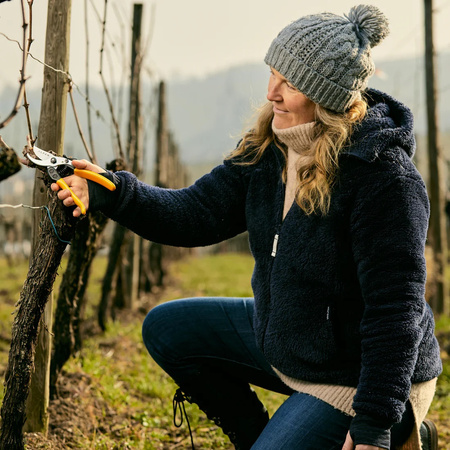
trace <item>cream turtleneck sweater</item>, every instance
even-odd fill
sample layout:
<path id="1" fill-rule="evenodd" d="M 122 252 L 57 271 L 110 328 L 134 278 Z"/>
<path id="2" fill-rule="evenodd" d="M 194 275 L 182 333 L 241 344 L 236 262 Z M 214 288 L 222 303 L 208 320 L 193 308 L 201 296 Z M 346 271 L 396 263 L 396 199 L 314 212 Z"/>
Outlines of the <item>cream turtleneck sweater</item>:
<path id="1" fill-rule="evenodd" d="M 312 158 L 311 147 L 314 135 L 314 128 L 315 122 L 311 122 L 284 129 L 278 129 L 272 123 L 272 129 L 277 137 L 287 148 L 287 174 L 283 215 L 283 220 L 291 208 L 295 198 L 297 187 L 297 173 L 300 162 L 307 158 Z M 343 412 L 351 416 L 355 415 L 352 405 L 356 389 L 352 387 L 314 383 L 292 378 L 283 374 L 273 367 L 274 370 L 283 382 L 293 390 L 311 395 L 322 400 Z M 421 448 L 419 429 L 420 424 L 425 417 L 434 395 L 437 378 L 427 382 L 412 384 L 410 399 L 416 420 L 416 426 L 409 440 L 402 446 L 402 450 L 413 450 Z"/>
<path id="2" fill-rule="evenodd" d="M 297 184 L 297 173 L 299 164 L 303 160 L 312 158 L 310 151 L 314 133 L 314 128 L 315 122 L 311 122 L 284 129 L 278 129 L 272 123 L 272 128 L 275 134 L 280 141 L 287 146 L 287 175 L 284 206 L 283 213 L 283 220 L 295 200 Z"/>

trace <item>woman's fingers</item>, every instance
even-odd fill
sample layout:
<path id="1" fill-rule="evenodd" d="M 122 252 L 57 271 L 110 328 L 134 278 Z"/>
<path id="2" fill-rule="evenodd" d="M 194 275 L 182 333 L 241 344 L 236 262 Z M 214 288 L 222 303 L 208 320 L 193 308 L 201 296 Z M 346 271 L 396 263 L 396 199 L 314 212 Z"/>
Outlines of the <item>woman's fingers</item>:
<path id="1" fill-rule="evenodd" d="M 51 187 L 52 191 L 57 192 L 57 197 L 62 201 L 64 206 L 71 207 L 75 206 L 75 202 L 72 196 L 73 192 L 83 204 L 87 211 L 89 204 L 89 194 L 87 180 L 82 178 L 74 175 L 68 177 L 64 178 L 65 182 L 70 189 L 63 189 L 56 183 L 52 183 Z M 77 217 L 81 215 L 81 211 L 78 206 L 73 212 L 74 217 Z"/>
<path id="2" fill-rule="evenodd" d="M 74 167 L 78 169 L 89 170 L 93 172 L 100 173 L 102 173 L 106 171 L 102 168 L 85 160 L 73 160 L 72 163 Z"/>
<path id="3" fill-rule="evenodd" d="M 72 207 L 75 206 L 75 203 L 70 194 L 68 197 L 63 200 L 63 202 L 64 206 L 68 207 Z M 74 217 L 79 217 L 82 213 L 80 207 L 77 206 L 72 213 Z"/>
<path id="4" fill-rule="evenodd" d="M 72 175 L 64 178 L 65 182 L 71 190 L 63 189 L 56 183 L 51 183 L 51 190 L 57 193 L 58 198 L 63 202 L 64 206 L 69 207 L 73 207 L 75 203 L 72 197 L 72 191 L 84 205 L 87 211 L 89 204 L 89 195 L 88 184 L 86 179 L 76 175 Z M 100 167 L 85 160 L 73 160 L 72 163 L 76 169 L 87 170 L 97 173 L 102 173 L 106 171 Z M 79 206 L 73 210 L 73 217 L 78 217 L 82 214 Z"/>

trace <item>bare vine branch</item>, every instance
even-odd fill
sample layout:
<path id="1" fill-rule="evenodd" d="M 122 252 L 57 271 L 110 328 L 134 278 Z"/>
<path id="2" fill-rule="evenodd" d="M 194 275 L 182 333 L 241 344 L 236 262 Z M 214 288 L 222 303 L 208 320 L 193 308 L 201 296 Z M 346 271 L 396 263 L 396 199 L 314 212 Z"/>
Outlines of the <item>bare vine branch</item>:
<path id="1" fill-rule="evenodd" d="M 63 70 L 57 69 L 46 63 L 42 61 L 29 52 L 28 56 L 43 66 L 48 68 L 56 73 L 62 74 L 66 76 L 68 80 L 72 80 L 71 82 L 72 84 L 83 98 L 91 109 L 95 112 L 96 117 L 100 119 L 105 123 L 107 123 L 106 119 L 103 116 L 100 110 L 96 109 L 92 104 L 89 98 L 72 79 L 71 74 Z M 10 38 L 6 35 L 0 31 L 0 35 L 4 36 L 8 40 L 16 43 L 21 51 L 23 51 L 22 45 L 16 40 Z"/>
<path id="2" fill-rule="evenodd" d="M 27 55 L 40 64 L 44 66 L 57 73 L 60 73 L 65 75 L 70 78 L 70 74 L 69 73 L 59 69 L 57 69 L 35 57 L 32 53 L 28 52 Z M 0 32 L 0 35 L 4 36 L 8 41 L 16 43 L 21 51 L 23 52 L 23 48 L 24 48 L 20 42 L 14 39 L 12 39 L 2 32 Z"/>
<path id="3" fill-rule="evenodd" d="M 118 50 L 116 44 L 116 39 L 113 38 L 107 29 L 105 31 L 105 36 L 106 38 L 107 36 L 109 44 L 119 57 Z M 103 26 L 103 20 L 95 5 L 93 0 L 90 0 L 91 5 L 100 26 Z M 114 8 L 114 4 L 113 2 L 113 6 Z M 106 40 L 105 38 L 105 42 L 106 44 Z"/>
<path id="4" fill-rule="evenodd" d="M 86 52 L 86 60 L 85 73 L 86 83 L 85 87 L 86 91 L 86 95 L 89 99 L 89 54 L 90 42 L 89 38 L 88 15 L 88 9 L 87 0 L 84 0 L 84 12 L 85 30 Z M 96 158 L 94 143 L 92 127 L 92 122 L 91 109 L 89 103 L 86 103 L 87 114 L 88 132 L 89 140 L 92 153 L 94 160 L 96 160 Z"/>
<path id="5" fill-rule="evenodd" d="M 89 148 L 88 144 L 84 136 L 79 119 L 74 101 L 73 97 L 72 88 L 72 84 L 70 84 L 68 93 L 70 98 L 75 119 L 80 136 L 86 151 L 91 162 L 95 163 L 96 164 L 97 163 L 96 158 L 91 152 Z"/>
<path id="6" fill-rule="evenodd" d="M 124 97 L 125 93 L 124 86 L 126 86 L 129 74 L 128 73 L 127 54 L 125 46 L 126 39 L 125 30 L 129 29 L 128 22 L 131 23 L 129 19 L 124 11 L 119 11 L 117 3 L 113 3 L 112 6 L 117 20 L 119 24 L 119 28 L 121 35 L 117 40 L 120 44 L 120 54 L 119 59 L 121 62 L 120 66 L 122 67 L 121 76 L 121 80 L 117 88 L 117 99 L 118 117 L 119 123 L 124 116 Z M 127 17 L 127 22 L 126 24 L 122 18 Z"/>
<path id="7" fill-rule="evenodd" d="M 111 117 L 114 127 L 116 134 L 116 139 L 119 151 L 119 158 L 125 161 L 125 156 L 123 151 L 121 139 L 120 128 L 115 116 L 114 109 L 110 93 L 104 77 L 103 70 L 103 57 L 105 46 L 106 22 L 107 8 L 107 4 L 108 0 L 105 0 L 104 5 L 104 12 L 102 24 L 102 40 L 100 52 L 100 69 L 99 73 L 109 106 Z"/>
<path id="8" fill-rule="evenodd" d="M 0 129 L 6 126 L 14 117 L 18 112 L 21 106 L 23 99 L 25 88 L 25 84 L 26 80 L 25 73 L 27 57 L 26 45 L 27 41 L 27 29 L 28 25 L 26 17 L 25 8 L 25 0 L 21 0 L 21 7 L 23 22 L 22 29 L 23 27 L 23 42 L 22 67 L 20 71 L 19 89 L 17 95 L 15 104 L 12 111 L 4 121 L 0 123 Z"/>
<path id="9" fill-rule="evenodd" d="M 23 105 L 25 110 L 28 128 L 28 132 L 32 145 L 33 145 L 36 139 L 33 136 L 32 126 L 31 121 L 29 110 L 29 104 L 27 98 L 26 88 L 25 87 L 24 92 Z M 27 0 L 29 9 L 29 30 L 28 34 L 27 53 L 29 56 L 31 47 L 33 41 L 32 34 L 33 17 L 32 12 L 32 8 L 34 0 Z"/>
<path id="10" fill-rule="evenodd" d="M 31 119 L 29 111 L 29 105 L 27 97 L 26 89 L 24 90 L 23 105 L 25 110 L 27 122 L 28 130 L 28 134 L 30 138 L 33 145 L 35 141 L 32 128 Z"/>

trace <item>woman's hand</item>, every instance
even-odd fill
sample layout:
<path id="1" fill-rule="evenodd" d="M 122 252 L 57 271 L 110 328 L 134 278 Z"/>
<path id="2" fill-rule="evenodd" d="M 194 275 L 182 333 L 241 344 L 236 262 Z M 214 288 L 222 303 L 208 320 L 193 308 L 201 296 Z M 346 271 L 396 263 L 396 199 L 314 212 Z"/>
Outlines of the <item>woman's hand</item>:
<path id="1" fill-rule="evenodd" d="M 385 450 L 380 447 L 373 446 L 360 444 L 355 447 L 354 448 L 352 437 L 351 439 L 350 432 L 348 432 L 344 445 L 341 450 Z"/>
<path id="2" fill-rule="evenodd" d="M 76 196 L 82 201 L 88 211 L 89 203 L 89 197 L 88 184 L 86 179 L 71 174 L 71 176 L 65 177 L 64 180 Z M 75 205 L 69 190 L 60 188 L 56 183 L 52 183 L 51 187 L 52 191 L 57 192 L 58 198 L 63 201 L 63 204 L 68 207 L 71 207 Z M 85 160 L 73 160 L 72 163 L 75 168 L 87 170 L 98 173 L 103 173 L 105 170 Z M 81 215 L 81 211 L 78 206 L 73 212 L 73 217 L 78 217 Z"/>

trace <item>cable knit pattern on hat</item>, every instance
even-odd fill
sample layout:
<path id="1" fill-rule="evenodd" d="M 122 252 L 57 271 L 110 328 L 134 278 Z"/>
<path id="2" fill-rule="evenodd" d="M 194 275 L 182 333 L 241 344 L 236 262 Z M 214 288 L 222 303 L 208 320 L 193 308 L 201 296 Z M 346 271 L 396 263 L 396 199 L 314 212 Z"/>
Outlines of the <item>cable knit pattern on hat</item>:
<path id="1" fill-rule="evenodd" d="M 374 74 L 375 68 L 371 55 L 371 48 L 379 43 L 388 33 L 388 21 L 378 8 L 374 6 L 360 5 L 353 8 L 345 18 L 329 13 L 316 14 L 301 18 L 285 27 L 273 41 L 265 58 L 265 62 L 279 72 L 311 100 L 329 109 L 339 112 L 345 111 L 366 87 L 370 76 Z"/>

